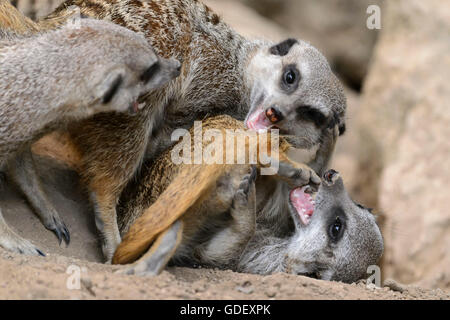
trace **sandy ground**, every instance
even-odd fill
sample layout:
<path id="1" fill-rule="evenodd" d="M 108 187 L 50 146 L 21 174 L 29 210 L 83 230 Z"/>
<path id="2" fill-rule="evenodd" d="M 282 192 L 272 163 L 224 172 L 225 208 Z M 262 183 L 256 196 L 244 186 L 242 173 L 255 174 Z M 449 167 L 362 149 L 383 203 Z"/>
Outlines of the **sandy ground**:
<path id="1" fill-rule="evenodd" d="M 387 287 L 382 288 L 366 287 L 364 282 L 349 285 L 341 283 L 322 281 L 294 275 L 282 274 L 263 276 L 244 274 L 221 270 L 205 269 L 169 268 L 156 278 L 123 275 L 119 273 L 122 267 L 101 264 L 101 253 L 96 236 L 92 213 L 86 197 L 79 184 L 77 175 L 54 161 L 38 158 L 39 168 L 47 191 L 71 232 L 71 242 L 69 246 L 59 245 L 54 234 L 45 229 L 16 190 L 8 186 L 0 194 L 0 205 L 9 224 L 23 236 L 30 240 L 46 253 L 47 257 L 32 257 L 11 253 L 0 249 L 0 299 L 7 299 L 450 299 L 450 295 L 442 290 L 426 290 L 411 286 L 392 285 L 393 290 Z"/>

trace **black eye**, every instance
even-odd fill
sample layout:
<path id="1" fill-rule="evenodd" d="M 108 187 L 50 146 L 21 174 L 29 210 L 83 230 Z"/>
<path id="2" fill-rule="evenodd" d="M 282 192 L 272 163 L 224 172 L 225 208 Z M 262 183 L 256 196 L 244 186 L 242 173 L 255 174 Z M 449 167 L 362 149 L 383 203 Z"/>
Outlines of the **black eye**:
<path id="1" fill-rule="evenodd" d="M 339 126 L 339 136 L 343 135 L 345 133 L 346 129 L 346 125 L 345 124 L 341 124 L 343 125 Z"/>
<path id="2" fill-rule="evenodd" d="M 294 93 L 298 88 L 300 83 L 301 78 L 300 73 L 296 65 L 295 64 L 291 64 L 284 67 L 280 83 L 281 88 L 286 92 L 284 93 L 290 94 Z"/>
<path id="3" fill-rule="evenodd" d="M 296 80 L 296 76 L 295 72 L 294 72 L 291 70 L 285 73 L 285 82 L 289 85 L 290 85 L 294 84 Z"/>
<path id="4" fill-rule="evenodd" d="M 339 217 L 336 217 L 335 221 L 330 225 L 329 229 L 329 233 L 330 237 L 333 241 L 337 241 L 340 237 L 343 229 L 343 225 L 342 222 Z"/>

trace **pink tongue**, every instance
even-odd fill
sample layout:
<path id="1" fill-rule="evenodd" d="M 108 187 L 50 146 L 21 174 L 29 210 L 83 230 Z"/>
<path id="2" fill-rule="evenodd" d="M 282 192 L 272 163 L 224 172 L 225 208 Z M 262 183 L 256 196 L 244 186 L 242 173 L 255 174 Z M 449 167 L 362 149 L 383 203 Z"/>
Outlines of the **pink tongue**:
<path id="1" fill-rule="evenodd" d="M 273 124 L 267 118 L 263 109 L 259 109 L 252 114 L 250 116 L 248 119 L 246 124 L 248 128 L 253 130 L 268 129 Z"/>
<path id="2" fill-rule="evenodd" d="M 313 215 L 314 211 L 314 206 L 312 202 L 312 197 L 308 194 L 303 191 L 305 187 L 297 188 L 291 191 L 290 198 L 291 202 L 299 214 L 301 219 L 304 224 L 309 224 L 309 218 Z"/>

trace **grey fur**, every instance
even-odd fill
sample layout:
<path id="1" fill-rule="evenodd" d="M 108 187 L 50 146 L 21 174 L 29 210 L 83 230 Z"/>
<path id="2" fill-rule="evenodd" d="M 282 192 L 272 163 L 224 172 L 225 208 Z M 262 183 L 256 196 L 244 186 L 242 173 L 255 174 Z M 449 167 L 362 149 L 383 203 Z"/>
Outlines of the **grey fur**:
<path id="1" fill-rule="evenodd" d="M 29 145 L 45 134 L 68 123 L 88 117 L 101 112 L 115 111 L 120 112 L 128 110 L 140 96 L 172 79 L 179 74 L 179 62 L 163 62 L 164 66 L 149 82 L 143 83 L 140 77 L 150 66 L 160 61 L 143 37 L 129 30 L 110 23 L 88 19 L 77 19 L 57 30 L 27 38 L 0 40 L 0 171 L 22 151 L 23 157 L 18 157 L 18 163 L 8 165 L 15 169 L 16 182 L 20 185 L 48 229 L 58 228 L 61 233 L 66 229 L 54 210 L 45 211 L 51 206 L 43 193 L 39 193 L 39 182 L 33 174 L 35 170 L 30 159 Z M 0 213 L 0 245 L 10 250 L 32 254 L 41 253 L 32 244 L 20 237 L 7 226 Z M 120 86 L 116 88 L 116 93 L 108 103 L 102 101 L 106 95 L 117 82 L 120 78 Z"/>

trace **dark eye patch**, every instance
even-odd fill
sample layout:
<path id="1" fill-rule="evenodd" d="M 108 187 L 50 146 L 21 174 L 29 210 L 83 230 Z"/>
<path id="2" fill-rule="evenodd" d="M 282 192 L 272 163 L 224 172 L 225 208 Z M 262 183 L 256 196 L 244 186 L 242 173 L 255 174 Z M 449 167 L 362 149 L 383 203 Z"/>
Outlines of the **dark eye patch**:
<path id="1" fill-rule="evenodd" d="M 142 80 L 145 84 L 146 83 L 158 72 L 160 68 L 160 64 L 157 62 L 156 62 L 145 71 L 141 76 L 141 82 Z"/>
<path id="2" fill-rule="evenodd" d="M 297 119 L 307 121 L 313 122 L 317 127 L 321 127 L 325 125 L 327 120 L 327 117 L 321 112 L 314 108 L 310 106 L 301 106 L 296 109 L 297 115 Z"/>
<path id="3" fill-rule="evenodd" d="M 103 98 L 103 104 L 107 104 L 107 103 L 111 102 L 111 101 L 119 89 L 120 85 L 122 84 L 123 80 L 122 76 L 119 75 L 113 82 L 111 86 L 107 92 L 105 94 Z"/>
<path id="4" fill-rule="evenodd" d="M 269 49 L 271 54 L 280 56 L 284 56 L 287 55 L 292 47 L 293 46 L 299 42 L 295 39 L 290 38 L 278 44 L 273 46 Z"/>

